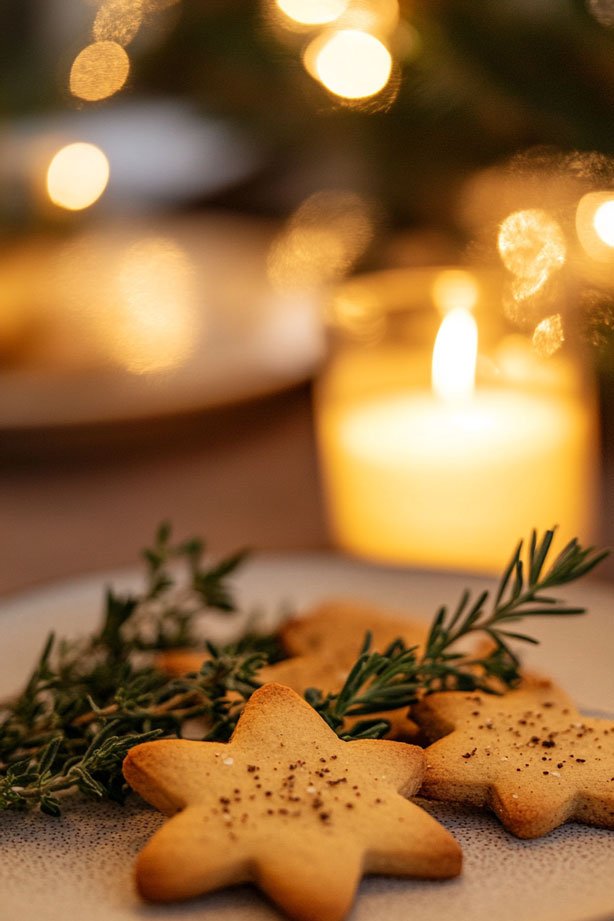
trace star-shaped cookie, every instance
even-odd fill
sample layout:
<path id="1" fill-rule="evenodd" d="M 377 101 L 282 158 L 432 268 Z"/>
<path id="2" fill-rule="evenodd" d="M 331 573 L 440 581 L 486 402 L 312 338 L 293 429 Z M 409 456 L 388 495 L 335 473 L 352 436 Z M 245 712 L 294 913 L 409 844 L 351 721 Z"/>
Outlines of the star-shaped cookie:
<path id="1" fill-rule="evenodd" d="M 284 647 L 291 656 L 319 655 L 328 659 L 351 666 L 359 654 L 367 631 L 372 635 L 372 649 L 382 652 L 391 642 L 398 638 L 403 639 L 407 646 L 423 645 L 428 632 L 425 626 L 402 615 L 362 602 L 346 599 L 330 599 L 319 604 L 307 614 L 287 621 L 282 627 L 281 636 Z"/>
<path id="2" fill-rule="evenodd" d="M 292 918 L 302 921 L 340 921 L 349 910 L 363 872 L 442 879 L 460 873 L 461 849 L 449 833 L 425 812 L 404 797 L 416 792 L 422 780 L 424 756 L 418 747 L 390 741 L 341 741 L 311 707 L 293 691 L 281 685 L 267 684 L 252 695 L 228 744 L 167 739 L 133 747 L 123 764 L 127 782 L 145 799 L 172 818 L 153 837 L 137 859 L 137 886 L 146 900 L 165 901 L 188 898 L 235 883 L 252 881 Z"/>
<path id="3" fill-rule="evenodd" d="M 330 666 L 330 675 L 345 676 L 360 653 L 367 631 L 371 633 L 372 639 L 371 648 L 381 652 L 395 639 L 400 638 L 409 646 L 422 646 L 428 633 L 425 626 L 407 617 L 360 602 L 344 599 L 333 599 L 321 603 L 306 613 L 289 620 L 280 627 L 280 636 L 283 647 L 290 657 L 309 661 L 315 664 L 325 662 Z M 183 649 L 172 649 L 159 654 L 157 662 L 162 669 L 173 675 L 179 675 L 198 670 L 205 658 L 205 653 L 197 650 Z"/>
<path id="4" fill-rule="evenodd" d="M 430 798 L 490 807 L 512 833 L 521 838 L 538 837 L 571 820 L 614 829 L 614 721 L 584 717 L 561 690 L 543 681 L 500 696 L 477 693 L 445 692 L 426 697 L 412 712 L 429 737 L 439 739 L 426 749 L 427 768 L 421 793 Z"/>
<path id="5" fill-rule="evenodd" d="M 258 676 L 261 683 L 274 682 L 290 687 L 302 696 L 308 688 L 317 688 L 326 694 L 339 691 L 360 652 L 367 630 L 372 633 L 372 649 L 382 651 L 397 638 L 403 639 L 407 646 L 422 645 L 426 636 L 426 630 L 422 625 L 405 617 L 359 602 L 341 599 L 323 602 L 305 615 L 288 621 L 280 631 L 282 642 L 291 658 L 263 667 Z M 411 739 L 417 735 L 417 726 L 408 716 L 407 708 L 370 714 L 368 717 L 348 718 L 345 728 L 349 729 L 358 720 L 383 718 L 390 723 L 389 739 Z M 203 660 L 203 652 L 189 650 L 172 650 L 159 655 L 158 666 L 176 676 L 199 670 Z"/>

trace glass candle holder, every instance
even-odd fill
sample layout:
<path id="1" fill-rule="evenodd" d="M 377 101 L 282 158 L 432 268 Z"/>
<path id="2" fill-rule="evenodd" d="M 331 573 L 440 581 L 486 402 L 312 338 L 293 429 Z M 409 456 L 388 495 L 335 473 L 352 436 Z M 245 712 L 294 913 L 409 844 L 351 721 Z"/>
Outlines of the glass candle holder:
<path id="1" fill-rule="evenodd" d="M 330 308 L 331 355 L 315 389 L 316 416 L 323 489 L 333 540 L 346 551 L 378 562 L 485 572 L 500 572 L 520 537 L 558 525 L 557 544 L 574 537 L 590 542 L 596 531 L 598 443 L 596 400 L 587 369 L 567 345 L 548 358 L 539 357 L 534 346 L 541 340 L 506 331 L 497 306 L 501 301 L 501 280 L 497 273 L 444 268 L 391 270 L 353 279 L 336 292 Z M 563 340 L 561 331 L 553 328 L 541 351 L 551 352 Z M 433 354 L 436 338 L 440 378 L 433 379 Z"/>

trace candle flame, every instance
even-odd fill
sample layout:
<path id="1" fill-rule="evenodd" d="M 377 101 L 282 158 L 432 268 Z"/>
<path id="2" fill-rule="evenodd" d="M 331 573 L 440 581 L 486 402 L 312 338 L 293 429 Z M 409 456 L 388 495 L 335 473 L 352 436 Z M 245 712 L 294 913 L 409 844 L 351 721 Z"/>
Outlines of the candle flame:
<path id="1" fill-rule="evenodd" d="M 475 371 L 477 356 L 478 334 L 476 321 L 469 311 L 463 308 L 455 308 L 447 313 L 440 326 L 433 349 L 432 372 L 432 384 L 434 392 L 442 399 L 448 402 L 462 401 L 470 397 L 473 392 L 475 384 Z"/>

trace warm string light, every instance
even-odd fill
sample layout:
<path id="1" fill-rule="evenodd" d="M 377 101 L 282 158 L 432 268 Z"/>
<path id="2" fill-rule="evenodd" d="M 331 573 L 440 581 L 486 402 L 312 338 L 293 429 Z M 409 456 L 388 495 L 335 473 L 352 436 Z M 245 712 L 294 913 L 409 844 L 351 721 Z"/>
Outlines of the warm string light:
<path id="1" fill-rule="evenodd" d="M 141 26 L 143 19 L 143 0 L 103 0 L 97 11 L 92 28 L 92 36 L 97 41 L 113 41 L 123 46 L 128 45 L 136 36 Z"/>
<path id="2" fill-rule="evenodd" d="M 73 143 L 62 148 L 53 156 L 47 170 L 46 184 L 49 197 L 54 204 L 67 210 L 76 211 L 88 208 L 98 200 L 106 188 L 109 178 L 109 164 L 106 156 L 97 146 L 87 143 Z"/>
<path id="3" fill-rule="evenodd" d="M 560 314 L 556 314 L 543 319 L 538 323 L 533 334 L 532 341 L 533 348 L 540 357 L 547 358 L 551 357 L 563 345 L 565 338 L 562 318 Z"/>
<path id="4" fill-rule="evenodd" d="M 85 102 L 96 102 L 112 97 L 125 86 L 130 72 L 130 59 L 126 48 L 136 37 L 144 22 L 146 14 L 158 12 L 180 0 L 103 0 L 99 4 L 92 26 L 91 35 L 92 41 L 77 54 L 71 67 L 69 79 L 69 88 L 72 95 Z"/>
<path id="5" fill-rule="evenodd" d="M 513 277 L 507 288 L 506 315 L 514 322 L 526 328 L 533 326 L 532 344 L 535 351 L 542 357 L 549 357 L 561 347 L 565 339 L 563 320 L 559 313 L 544 316 L 553 305 L 557 290 L 548 284 L 556 272 L 562 268 L 568 260 L 568 250 L 570 246 L 560 225 L 549 213 L 541 209 L 526 209 L 509 214 L 499 226 L 498 243 L 499 254 L 504 265 Z M 575 215 L 577 239 L 594 265 L 614 262 L 614 193 L 610 191 L 588 192 L 578 202 Z M 591 276 L 590 262 L 578 260 L 576 252 L 572 265 Z M 608 270 L 604 265 L 602 272 L 602 283 L 608 283 L 606 274 Z M 590 303 L 590 288 L 584 300 Z"/>
<path id="6" fill-rule="evenodd" d="M 94 102 L 108 98 L 118 92 L 126 83 L 130 69 L 130 63 L 128 55 L 122 46 L 112 41 L 97 41 L 85 47 L 76 57 L 70 70 L 69 85 L 72 95 L 86 102 Z"/>
<path id="7" fill-rule="evenodd" d="M 504 308 L 508 319 L 525 328 L 534 325 L 539 316 L 543 316 L 544 306 L 547 301 L 548 284 L 557 271 L 563 267 L 567 258 L 567 244 L 561 225 L 546 210 L 534 208 L 516 211 L 507 216 L 500 224 L 497 243 L 500 257 L 505 267 L 513 277 L 508 284 Z"/>
<path id="8" fill-rule="evenodd" d="M 364 99 L 375 95 L 382 91 L 389 81 L 392 70 L 392 57 L 386 45 L 376 36 L 368 32 L 356 29 L 337 29 L 316 39 L 306 52 L 310 63 L 310 69 L 325 88 L 338 97 L 350 100 Z"/>
<path id="9" fill-rule="evenodd" d="M 614 0 L 587 0 L 586 4 L 589 11 L 594 18 L 598 23 L 606 28 L 614 27 Z"/>
<path id="10" fill-rule="evenodd" d="M 506 318 L 530 335 L 534 354 L 544 358 L 553 354 L 573 332 L 597 349 L 602 349 L 614 322 L 611 296 L 614 287 L 614 159 L 602 153 L 579 151 L 545 154 L 540 150 L 534 154 L 530 151 L 514 156 L 504 168 L 480 174 L 469 190 L 464 207 L 465 218 L 474 235 L 498 222 L 497 242 L 500 258 L 508 273 L 503 286 L 503 307 Z M 574 310 L 574 324 L 568 322 L 568 314 Z M 575 234 L 571 227 L 575 216 Z M 562 302 L 566 309 L 559 314 Z M 614 10 L 614 0 L 608 1 Z"/>
<path id="11" fill-rule="evenodd" d="M 597 263 L 614 263 L 614 191 L 590 192 L 583 196 L 578 203 L 576 214 L 576 229 L 579 240 L 586 254 Z"/>
<path id="12" fill-rule="evenodd" d="M 600 240 L 608 247 L 614 248 L 614 196 L 600 204 L 594 214 L 593 223 L 594 228 Z"/>
<path id="13" fill-rule="evenodd" d="M 499 229 L 498 242 L 499 253 L 506 268 L 516 276 L 535 283 L 536 288 L 543 286 L 553 272 L 564 264 L 566 256 L 566 246 L 564 234 L 558 222 L 545 211 L 538 209 L 529 209 L 511 213 L 502 223 Z"/>
<path id="14" fill-rule="evenodd" d="M 268 276 L 274 288 L 283 291 L 314 288 L 338 279 L 346 273 L 367 248 L 373 236 L 373 227 L 369 207 L 363 199 L 353 192 L 332 190 L 324 190 L 316 193 L 305 200 L 290 218 L 285 228 L 273 242 L 268 255 Z"/>
<path id="15" fill-rule="evenodd" d="M 312 38 L 304 49 L 303 62 L 308 73 L 324 88 L 339 100 L 352 104 L 377 97 L 393 82 L 394 62 L 391 47 L 399 26 L 400 16 L 398 0 L 270 0 L 274 11 L 282 16 L 281 25 L 293 31 L 326 27 Z"/>
<path id="16" fill-rule="evenodd" d="M 125 235 L 118 230 L 105 233 L 88 235 L 66 245 L 62 250 L 56 266 L 53 290 L 60 303 L 74 313 L 74 323 L 85 343 L 89 342 L 99 358 L 112 363 L 137 376 L 176 371 L 187 363 L 203 333 L 203 318 L 196 285 L 195 267 L 187 252 L 171 236 Z"/>
<path id="17" fill-rule="evenodd" d="M 136 37 L 143 24 L 146 14 L 160 11 L 180 1 L 178 0 L 97 0 L 97 8 L 91 31 L 92 41 L 77 54 L 70 69 L 69 88 L 72 95 L 83 102 L 98 102 L 110 98 L 125 87 L 130 73 L 130 59 L 126 48 Z M 70 210 L 81 210 L 90 206 L 103 194 L 109 179 L 109 163 L 104 153 L 92 145 L 80 143 L 70 145 L 56 153 L 49 165 L 47 175 L 47 191 L 52 202 L 58 206 Z"/>
<path id="18" fill-rule="evenodd" d="M 338 19 L 347 7 L 347 0 L 275 0 L 277 8 L 289 19 L 301 25 L 307 25 L 311 26 L 328 24 Z"/>

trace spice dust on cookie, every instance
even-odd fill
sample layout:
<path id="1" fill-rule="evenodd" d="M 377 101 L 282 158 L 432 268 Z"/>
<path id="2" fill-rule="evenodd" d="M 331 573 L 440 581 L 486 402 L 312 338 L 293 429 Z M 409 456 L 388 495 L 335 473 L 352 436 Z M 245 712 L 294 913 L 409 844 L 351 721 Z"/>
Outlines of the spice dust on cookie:
<path id="1" fill-rule="evenodd" d="M 340 921 L 350 909 L 363 872 L 439 879 L 458 875 L 461 865 L 460 846 L 440 824 L 406 797 L 418 791 L 424 772 L 424 754 L 418 747 L 397 742 L 365 740 L 343 742 L 304 700 L 284 685 L 267 684 L 252 695 L 228 744 L 166 739 L 134 747 L 123 764 L 127 781 L 143 798 L 172 817 L 149 842 L 137 860 L 137 884 L 142 896 L 155 902 L 187 898 L 238 882 L 254 882 L 288 915 L 301 921 Z"/>
<path id="2" fill-rule="evenodd" d="M 558 688 L 543 685 L 510 692 L 502 696 L 479 693 L 441 693 L 425 698 L 416 710 L 417 717 L 429 737 L 439 739 L 426 749 L 427 767 L 422 793 L 431 798 L 490 807 L 512 833 L 523 838 L 539 837 L 568 821 L 576 821 L 614 829 L 614 722 L 582 716 L 567 696 Z"/>

